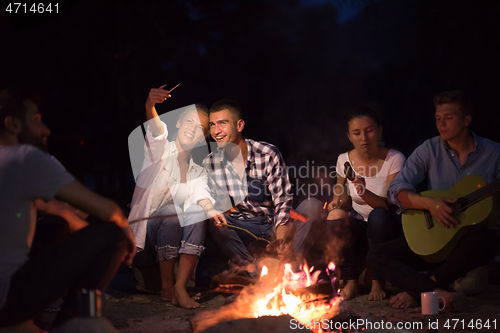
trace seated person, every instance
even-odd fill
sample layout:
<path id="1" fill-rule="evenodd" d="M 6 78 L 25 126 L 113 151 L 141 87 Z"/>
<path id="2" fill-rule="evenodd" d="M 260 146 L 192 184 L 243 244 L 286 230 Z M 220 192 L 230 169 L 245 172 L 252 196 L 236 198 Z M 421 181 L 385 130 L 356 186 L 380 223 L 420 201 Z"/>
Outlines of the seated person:
<path id="1" fill-rule="evenodd" d="M 217 102 L 210 108 L 209 121 L 210 132 L 213 138 L 217 142 L 218 148 L 204 159 L 203 165 L 209 170 L 208 182 L 213 195 L 217 202 L 226 205 L 220 210 L 227 211 L 224 215 L 227 223 L 248 230 L 259 238 L 269 239 L 272 232 L 276 231 L 278 238 L 283 237 L 285 233 L 292 202 L 291 187 L 284 162 L 278 150 L 272 145 L 243 138 L 242 132 L 245 125 L 241 108 L 238 103 L 230 100 L 222 100 Z M 247 270 L 251 277 L 256 277 L 259 273 L 251 266 L 257 262 L 247 247 L 253 240 L 251 236 L 237 229 L 231 228 L 223 228 L 217 220 L 209 224 L 209 229 L 216 243 L 223 253 L 237 265 L 251 267 Z M 249 178 L 255 179 L 254 186 L 247 186 Z M 250 190 L 255 190 L 255 197 L 250 198 Z M 228 200 L 232 202 L 223 202 Z"/>
<path id="2" fill-rule="evenodd" d="M 356 253 L 361 253 L 365 257 L 369 246 L 387 241 L 395 238 L 402 234 L 400 222 L 395 213 L 389 212 L 389 206 L 386 200 L 387 188 L 404 164 L 405 158 L 403 154 L 396 150 L 384 148 L 380 144 L 382 129 L 379 115 L 372 108 L 365 106 L 358 106 L 347 115 L 348 137 L 354 146 L 353 150 L 339 155 L 336 168 L 337 172 L 337 184 L 333 200 L 329 205 L 329 210 L 338 209 L 352 198 L 352 208 L 349 215 L 348 222 L 351 237 L 342 252 L 344 257 L 343 262 L 340 266 L 347 280 L 347 282 L 340 295 L 347 300 L 353 298 L 358 291 L 357 282 L 360 274 L 356 260 Z M 382 300 L 386 296 L 380 277 L 373 273 L 371 291 L 368 297 L 369 300 Z M 356 176 L 353 181 L 346 179 L 344 167 L 345 162 L 350 162 Z M 342 212 L 333 212 L 342 216 Z"/>
<path id="3" fill-rule="evenodd" d="M 459 222 L 452 216 L 453 210 L 449 205 L 457 200 L 444 197 L 425 197 L 415 193 L 415 187 L 423 182 L 429 190 L 442 190 L 451 188 L 457 181 L 469 174 L 482 176 L 489 184 L 500 177 L 500 144 L 478 136 L 467 128 L 472 120 L 472 104 L 469 96 L 460 91 L 451 91 L 436 94 L 434 98 L 436 125 L 440 135 L 426 141 L 415 150 L 388 189 L 388 200 L 402 209 L 417 209 L 428 210 L 437 220 L 439 224 L 446 228 L 452 228 Z M 465 295 L 451 291 L 448 286 L 457 279 L 464 276 L 470 271 L 489 262 L 495 257 L 498 247 L 498 229 L 476 225 L 462 237 L 453 251 L 444 261 L 434 264 L 427 263 L 410 249 L 404 236 L 371 248 L 368 255 L 368 263 L 375 272 L 405 291 L 390 299 L 392 306 L 404 308 L 420 304 L 420 293 L 430 291 L 435 291 L 446 300 L 446 307 L 459 309 L 465 299 Z M 432 277 L 426 276 L 417 272 L 434 269 Z"/>
<path id="4" fill-rule="evenodd" d="M 77 291 L 83 288 L 105 290 L 123 260 L 130 265 L 135 254 L 134 238 L 127 221 L 119 207 L 113 202 L 90 191 L 52 160 L 46 152 L 46 141 L 49 131 L 41 120 L 41 114 L 34 99 L 23 93 L 10 90 L 0 91 L 0 297 L 0 327 L 13 326 L 34 317 L 38 313 L 60 297 L 65 298 L 59 321 L 68 319 L 77 313 Z M 39 198 L 49 203 L 54 197 L 89 213 L 108 223 L 90 224 L 73 224 L 69 219 L 70 227 L 77 231 L 58 243 L 38 253 L 32 257 L 28 257 L 36 228 L 36 213 L 34 201 Z"/>
<path id="5" fill-rule="evenodd" d="M 245 126 L 242 109 L 237 102 L 230 100 L 220 100 L 211 107 L 209 117 L 210 132 L 218 147 L 202 162 L 209 172 L 208 180 L 211 191 L 218 204 L 223 206 L 224 216 L 227 224 L 250 231 L 254 235 L 260 238 L 283 241 L 291 224 L 290 213 L 293 198 L 286 165 L 278 149 L 271 144 L 244 138 L 242 132 Z M 249 248 L 255 239 L 246 232 L 236 228 L 223 227 L 216 219 L 213 223 L 209 223 L 209 229 L 220 250 L 236 265 L 244 267 L 250 278 L 257 278 L 259 270 L 254 253 L 250 253 Z M 293 250 L 302 259 L 316 240 L 306 241 L 308 231 L 315 230 L 314 226 L 327 216 L 322 216 L 322 204 L 316 199 L 307 199 L 297 208 L 298 212 L 308 215 L 309 219 L 308 223 L 299 223 L 293 240 Z M 291 260 L 292 255 L 281 256 L 282 261 Z M 282 246 L 292 247 L 288 242 Z"/>
<path id="6" fill-rule="evenodd" d="M 170 97 L 170 92 L 162 87 L 151 89 L 146 104 L 146 114 L 148 121 L 144 164 L 136 186 L 131 206 L 130 220 L 158 216 L 158 218 L 141 221 L 132 225 L 138 248 L 143 249 L 149 245 L 157 250 L 162 284 L 161 297 L 163 301 L 170 301 L 184 308 L 198 308 L 199 304 L 186 291 L 188 281 L 204 248 L 206 212 L 216 219 L 218 214 L 213 208 L 213 201 L 208 190 L 206 170 L 192 161 L 191 150 L 198 144 L 204 142 L 208 131 L 208 116 L 206 108 L 200 105 L 186 107 L 180 115 L 176 125 L 178 131 L 175 141 L 171 142 L 167 140 L 168 131 L 166 125 L 160 120 L 154 105 L 163 102 Z M 178 274 L 174 283 L 174 263 L 179 256 L 179 265 Z M 221 215 L 222 223 L 225 219 Z"/>

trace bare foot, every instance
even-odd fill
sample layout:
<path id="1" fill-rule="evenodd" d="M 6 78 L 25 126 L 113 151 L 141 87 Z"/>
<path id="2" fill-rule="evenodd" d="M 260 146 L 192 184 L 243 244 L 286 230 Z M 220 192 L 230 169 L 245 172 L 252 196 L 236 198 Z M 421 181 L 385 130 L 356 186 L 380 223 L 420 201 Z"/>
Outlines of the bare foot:
<path id="1" fill-rule="evenodd" d="M 391 298 L 390 302 L 393 308 L 401 308 L 406 309 L 410 307 L 416 307 L 417 305 L 416 301 L 407 293 L 406 292 L 402 292 Z"/>
<path id="2" fill-rule="evenodd" d="M 174 299 L 173 297 L 172 302 L 174 305 L 178 305 L 186 309 L 193 309 L 198 308 L 200 307 L 199 303 L 196 302 L 200 297 L 201 294 L 197 294 L 191 298 L 185 289 L 181 287 L 176 287 L 175 290 L 174 295 Z"/>
<path id="3" fill-rule="evenodd" d="M 372 280 L 372 285 L 370 294 L 368 296 L 368 300 L 373 301 L 380 301 L 386 298 L 386 293 L 383 289 L 383 285 L 385 281 Z"/>
<path id="4" fill-rule="evenodd" d="M 348 280 L 346 285 L 345 286 L 342 290 L 340 295 L 342 296 L 344 300 L 349 300 L 353 298 L 358 292 L 358 288 L 356 282 L 356 280 Z"/>
<path id="5" fill-rule="evenodd" d="M 168 302 L 172 301 L 174 297 L 174 286 L 162 289 L 160 295 L 162 300 Z"/>
<path id="6" fill-rule="evenodd" d="M 451 309 L 451 310 L 460 311 L 463 307 L 465 303 L 466 299 L 466 295 L 464 293 L 460 292 L 449 292 L 438 288 L 434 290 L 434 292 L 438 292 L 439 296 L 444 298 L 446 303 L 444 307 Z M 440 302 L 442 303 L 442 301 L 440 298 Z"/>

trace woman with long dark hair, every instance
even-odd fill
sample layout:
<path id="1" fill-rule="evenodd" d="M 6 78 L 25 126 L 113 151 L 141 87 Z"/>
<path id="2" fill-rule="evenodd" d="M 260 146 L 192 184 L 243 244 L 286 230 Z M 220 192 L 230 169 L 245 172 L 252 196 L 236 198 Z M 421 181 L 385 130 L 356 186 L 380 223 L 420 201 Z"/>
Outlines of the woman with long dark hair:
<path id="1" fill-rule="evenodd" d="M 358 106 L 349 113 L 347 119 L 348 130 L 347 136 L 355 148 L 338 156 L 337 164 L 337 184 L 332 201 L 329 205 L 329 210 L 338 210 L 332 214 L 349 220 L 348 224 L 351 235 L 349 242 L 344 248 L 343 252 L 344 260 L 340 267 L 347 282 L 341 293 L 344 299 L 352 299 L 358 292 L 358 286 L 357 281 L 360 274 L 356 260 L 356 254 L 362 253 L 365 257 L 369 246 L 396 238 L 401 232 L 400 223 L 394 213 L 390 211 L 386 198 L 387 189 L 391 181 L 395 178 L 405 161 L 404 155 L 396 150 L 386 148 L 381 145 L 382 126 L 379 115 L 371 108 L 367 106 Z M 386 296 L 382 282 L 377 276 L 373 274 L 371 290 L 368 300 L 383 300 Z M 345 166 L 346 161 L 350 164 L 354 172 L 354 180 L 347 180 Z M 347 213 L 345 204 L 352 201 L 352 209 Z"/>

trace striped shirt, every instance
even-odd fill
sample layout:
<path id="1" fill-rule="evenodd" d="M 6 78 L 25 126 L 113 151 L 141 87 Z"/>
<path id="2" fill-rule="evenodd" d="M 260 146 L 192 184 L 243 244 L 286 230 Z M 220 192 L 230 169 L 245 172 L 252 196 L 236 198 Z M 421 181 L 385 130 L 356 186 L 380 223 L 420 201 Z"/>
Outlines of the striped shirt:
<path id="1" fill-rule="evenodd" d="M 292 205 L 293 197 L 291 193 L 291 187 L 285 163 L 278 149 L 273 144 L 246 139 L 248 154 L 246 163 L 245 176 L 240 178 L 232 162 L 227 159 L 224 149 L 218 148 L 204 159 L 203 164 L 209 173 L 208 184 L 216 201 L 216 208 L 224 212 L 234 206 L 235 210 L 229 214 L 233 217 L 241 218 L 266 215 L 273 220 L 275 227 L 286 224 L 289 219 L 289 213 Z"/>

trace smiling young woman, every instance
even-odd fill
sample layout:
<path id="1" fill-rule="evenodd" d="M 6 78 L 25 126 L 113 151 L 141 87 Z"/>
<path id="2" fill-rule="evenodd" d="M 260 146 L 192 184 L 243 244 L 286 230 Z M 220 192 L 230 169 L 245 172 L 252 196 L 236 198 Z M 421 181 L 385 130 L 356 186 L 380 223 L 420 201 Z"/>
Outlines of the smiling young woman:
<path id="1" fill-rule="evenodd" d="M 199 257 L 204 249 L 203 245 L 206 227 L 205 220 L 209 217 L 216 218 L 220 214 L 213 209 L 214 201 L 211 197 L 207 182 L 207 171 L 192 161 L 191 151 L 198 144 L 203 143 L 208 133 L 208 108 L 198 104 L 185 107 L 179 116 L 176 126 L 178 131 L 174 142 L 168 142 L 168 127 L 160 119 L 155 108 L 155 104 L 162 103 L 171 97 L 170 91 L 161 86 L 150 91 L 145 107 L 148 121 L 146 152 L 142 171 L 138 178 L 131 205 L 130 221 L 146 217 L 150 219 L 132 225 L 138 248 L 147 252 L 152 249 L 156 252 L 160 269 L 162 286 L 161 293 L 162 300 L 172 302 L 186 308 L 197 308 L 196 296 L 192 297 L 186 292 L 187 283 L 193 272 Z M 174 276 L 174 263 L 179 258 L 178 276 Z M 141 262 L 137 259 L 134 264 L 147 266 L 147 262 Z"/>

